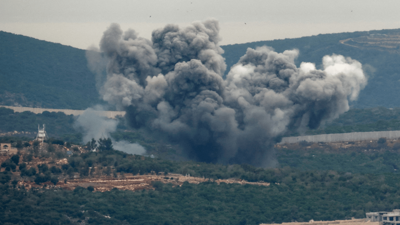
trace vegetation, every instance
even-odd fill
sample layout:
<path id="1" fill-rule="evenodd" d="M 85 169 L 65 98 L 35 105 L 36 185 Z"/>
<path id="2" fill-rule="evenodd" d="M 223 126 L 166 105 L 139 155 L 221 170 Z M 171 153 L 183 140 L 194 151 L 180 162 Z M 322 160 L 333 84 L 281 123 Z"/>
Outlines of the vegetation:
<path id="1" fill-rule="evenodd" d="M 398 175 L 365 175 L 346 173 L 309 171 L 301 172 L 290 169 L 279 170 L 267 170 L 276 178 L 278 183 L 265 187 L 250 185 L 203 183 L 197 185 L 185 183 L 180 187 L 157 183 L 154 190 L 133 192 L 113 190 L 105 193 L 93 192 L 84 188 L 78 188 L 73 191 L 36 189 L 29 191 L 14 189 L 6 184 L 0 186 L 0 222 L 5 223 L 42 224 L 69 223 L 80 220 L 92 224 L 233 224 L 242 224 L 277 223 L 295 221 L 348 219 L 352 217 L 363 218 L 365 212 L 389 210 L 400 207 L 399 184 L 400 180 Z M 0 180 L 10 180 L 6 171 L 0 176 Z"/>
<path id="2" fill-rule="evenodd" d="M 400 207 L 400 177 L 396 168 L 400 167 L 399 152 L 389 149 L 371 152 L 357 151 L 328 152 L 310 149 L 305 151 L 283 149 L 276 152 L 280 164 L 278 169 L 258 168 L 248 165 L 231 165 L 211 164 L 187 161 L 175 162 L 163 159 L 131 155 L 113 149 L 110 138 L 88 142 L 89 146 L 104 145 L 99 152 L 91 152 L 80 154 L 76 152 L 68 159 L 68 163 L 60 167 L 43 164 L 28 169 L 27 163 L 34 157 L 39 160 L 64 158 L 60 151 L 61 145 L 53 144 L 54 151 L 35 151 L 35 144 L 28 147 L 26 154 L 11 157 L 1 165 L 7 169 L 0 173 L 0 223 L 27 224 L 74 224 L 82 222 L 89 224 L 244 224 L 277 223 L 295 221 L 348 219 L 352 217 L 363 218 L 366 212 L 390 210 Z M 18 179 L 31 180 L 38 184 L 54 184 L 77 173 L 82 177 L 90 177 L 99 175 L 114 176 L 116 172 L 139 174 L 160 173 L 176 173 L 209 178 L 209 182 L 197 184 L 184 183 L 181 187 L 157 182 L 152 183 L 154 189 L 133 192 L 114 189 L 108 192 L 94 192 L 94 187 L 82 188 L 78 187 L 73 191 L 58 189 L 34 188 L 28 191 L 18 185 Z M 214 183 L 214 179 L 226 179 L 228 178 L 243 179 L 249 181 L 264 181 L 272 184 L 267 186 Z M 89 172 L 89 167 L 99 168 L 95 174 Z M 20 175 L 11 172 L 20 170 Z"/>
<path id="3" fill-rule="evenodd" d="M 250 165 L 231 165 L 211 164 L 188 161 L 172 161 L 164 159 L 171 154 L 178 155 L 173 148 L 155 140 L 148 140 L 144 134 L 127 128 L 122 118 L 117 131 L 110 135 L 115 141 L 125 140 L 142 144 L 149 151 L 165 152 L 165 156 L 157 158 L 131 155 L 114 149 L 112 140 L 107 137 L 87 143 L 87 149 L 96 149 L 100 151 L 80 154 L 79 147 L 70 143 L 81 143 L 83 135 L 73 129 L 74 117 L 59 113 L 34 114 L 29 112 L 16 113 L 9 109 L 0 108 L 0 133 L 19 131 L 17 136 L 0 137 L 0 142 L 9 142 L 20 150 L 25 149 L 27 153 L 14 155 L 1 163 L 0 182 L 0 224 L 245 224 L 276 223 L 296 221 L 348 219 L 352 217 L 361 218 L 369 211 L 382 211 L 400 208 L 399 144 L 388 148 L 386 139 L 377 140 L 378 148 L 335 150 L 310 148 L 306 150 L 290 149 L 278 149 L 275 154 L 279 162 L 277 168 L 257 168 Z M 60 108 L 83 109 L 99 102 L 94 76 L 87 69 L 84 51 L 23 36 L 0 32 L 0 80 L 0 104 Z M 375 34 L 389 34 L 400 30 L 377 31 L 331 34 L 308 37 L 223 46 L 228 69 L 245 53 L 246 49 L 264 45 L 272 46 L 278 52 L 294 48 L 300 49 L 300 54 L 296 64 L 306 61 L 319 63 L 325 54 L 341 54 L 359 60 L 370 77 L 368 85 L 350 111 L 317 130 L 306 131 L 307 134 L 400 130 L 400 108 L 387 109 L 374 106 L 392 107 L 399 105 L 400 99 L 386 97 L 398 95 L 399 65 L 400 54 L 362 45 L 355 39 L 351 43 L 362 48 L 340 44 L 340 40 Z M 174 173 L 209 178 L 209 182 L 194 184 L 185 183 L 181 186 L 152 182 L 153 190 L 133 191 L 114 190 L 107 192 L 95 192 L 92 186 L 85 188 L 78 187 L 73 191 L 45 188 L 78 174 L 82 177 L 93 177 L 99 175 L 114 176 L 118 173 L 146 174 L 155 173 L 165 174 Z M 29 142 L 36 131 L 38 124 L 46 124 L 46 130 L 51 137 L 42 149 L 38 142 Z M 271 186 L 264 186 L 215 183 L 214 180 L 229 178 L 268 182 Z M 17 185 L 20 180 L 35 182 L 44 188 L 27 190 Z M 32 167 L 31 161 L 44 161 L 51 158 L 51 162 Z M 58 167 L 54 160 L 68 158 L 68 163 Z M 69 148 L 73 153 L 70 157 L 60 148 Z M 291 135 L 298 135 L 293 130 Z"/>
<path id="4" fill-rule="evenodd" d="M 17 131 L 29 132 L 32 134 L 17 134 L 20 136 L 34 137 L 38 124 L 46 124 L 46 131 L 50 136 L 59 140 L 75 143 L 82 143 L 82 134 L 77 131 L 74 127 L 75 118 L 71 115 L 66 115 L 63 113 L 48 112 L 46 111 L 40 114 L 36 114 L 29 112 L 25 112 L 19 113 L 7 108 L 0 107 L 0 132 L 12 132 Z M 377 131 L 400 130 L 400 108 L 394 108 L 390 109 L 381 107 L 375 108 L 360 109 L 354 108 L 343 114 L 338 118 L 316 130 L 310 130 L 306 131 L 307 135 L 330 133 L 365 132 L 372 131 Z M 144 136 L 126 126 L 123 118 L 118 118 L 119 122 L 117 131 L 111 134 L 112 138 L 117 141 L 126 140 L 130 142 L 137 142 L 149 149 L 154 148 L 155 141 L 146 139 Z M 295 130 L 289 135 L 299 135 Z M 5 140 L 3 141 L 0 137 L 0 142 L 9 142 Z M 20 140 L 28 140 L 21 137 Z M 18 139 L 14 138 L 15 142 Z"/>
<path id="5" fill-rule="evenodd" d="M 71 47 L 39 40 L 32 38 L 0 31 L 0 78 L 2 82 L 0 86 L 0 105 L 16 105 L 55 108 L 84 109 L 101 102 L 96 86 L 95 76 L 88 70 L 85 51 Z M 400 65 L 396 62 L 400 61 L 400 55 L 397 51 L 373 48 L 366 46 L 357 47 L 341 44 L 341 40 L 352 38 L 356 41 L 361 40 L 367 36 L 392 35 L 398 35 L 399 29 L 393 30 L 385 30 L 361 32 L 330 34 L 326 34 L 299 38 L 256 42 L 223 46 L 228 72 L 230 67 L 236 63 L 245 53 L 247 48 L 254 48 L 265 45 L 269 46 L 280 52 L 290 49 L 300 49 L 300 55 L 296 61 L 298 65 L 303 61 L 315 63 L 320 66 L 323 55 L 340 54 L 360 61 L 369 77 L 368 85 L 361 93 L 358 101 L 353 103 L 353 107 L 362 108 L 382 106 L 387 107 L 395 107 L 399 105 L 400 99 L 387 96 L 398 96 L 400 91 L 397 87 L 400 76 Z"/>
<path id="6" fill-rule="evenodd" d="M 400 130 L 400 108 L 391 108 L 391 109 L 380 107 L 375 108 L 359 109 L 355 108 L 351 109 L 347 112 L 341 115 L 336 119 L 322 127 L 316 130 L 310 130 L 305 133 L 307 134 L 320 134 L 339 133 L 360 132 L 381 131 Z M 293 133 L 294 136 L 298 133 Z"/>
<path id="7" fill-rule="evenodd" d="M 327 153 L 320 150 L 311 149 L 306 151 L 300 150 L 281 149 L 277 152 L 277 156 L 279 163 L 279 167 L 283 168 L 286 167 L 296 168 L 302 171 L 317 170 L 330 170 L 355 173 L 376 174 L 392 173 L 400 175 L 400 163 L 399 152 L 389 150 L 368 152 L 347 150 L 342 152 L 331 152 Z"/>
<path id="8" fill-rule="evenodd" d="M 0 105 L 18 105 L 48 108 L 77 109 L 84 109 L 100 102 L 98 93 L 95 86 L 95 78 L 88 68 L 84 50 L 78 49 L 71 47 L 39 40 L 32 38 L 0 31 L 0 39 L 2 40 L 0 44 L 0 81 Z"/>
<path id="9" fill-rule="evenodd" d="M 76 132 L 73 126 L 75 120 L 72 115 L 66 115 L 60 112 L 50 112 L 46 111 L 40 114 L 37 114 L 27 111 L 19 113 L 20 112 L 15 112 L 11 109 L 0 107 L 0 132 L 12 132 L 16 131 L 21 132 L 29 132 L 33 134 L 26 134 L 26 136 L 35 136 L 33 133 L 37 132 L 37 126 L 39 125 L 46 124 L 46 131 L 53 136 L 57 137 L 68 134 L 74 133 Z"/>

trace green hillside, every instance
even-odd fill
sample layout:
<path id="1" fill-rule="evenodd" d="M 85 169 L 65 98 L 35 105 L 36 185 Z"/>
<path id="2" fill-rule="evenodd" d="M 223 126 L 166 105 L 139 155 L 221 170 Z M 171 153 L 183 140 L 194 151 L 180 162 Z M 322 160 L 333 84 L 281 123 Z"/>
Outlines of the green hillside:
<path id="1" fill-rule="evenodd" d="M 71 47 L 39 40 L 32 38 L 0 31 L 0 104 L 7 105 L 15 105 L 56 108 L 84 109 L 99 102 L 99 96 L 95 86 L 95 76 L 88 70 L 85 55 L 85 51 Z M 351 57 L 363 63 L 365 69 L 369 77 L 368 85 L 361 93 L 358 101 L 353 103 L 353 107 L 364 108 L 381 106 L 386 107 L 398 107 L 400 103 L 400 98 L 396 98 L 400 93 L 400 89 L 397 88 L 400 78 L 400 49 L 400 29 L 333 34 L 326 34 L 301 38 L 254 42 L 250 43 L 222 46 L 228 67 L 227 72 L 231 66 L 235 64 L 248 48 L 254 48 L 265 45 L 273 47 L 278 52 L 295 48 L 300 50 L 300 54 L 296 64 L 305 61 L 320 64 L 324 55 L 339 54 Z"/>
<path id="2" fill-rule="evenodd" d="M 84 50 L 82 50 L 63 45 L 39 40 L 32 38 L 0 31 L 0 104 L 5 105 L 17 105 L 39 107 L 76 109 L 84 109 L 99 102 L 99 97 L 94 83 L 95 76 L 88 70 Z"/>
<path id="3" fill-rule="evenodd" d="M 174 162 L 157 158 L 138 157 L 110 149 L 105 149 L 99 152 L 75 153 L 68 159 L 68 163 L 61 166 L 42 164 L 31 168 L 33 156 L 42 160 L 53 160 L 65 157 L 65 152 L 53 144 L 43 151 L 36 151 L 34 145 L 27 150 L 26 154 L 12 157 L 0 164 L 6 170 L 0 173 L 0 224 L 245 224 L 278 223 L 296 221 L 301 222 L 325 220 L 350 219 L 351 217 L 364 218 L 366 212 L 377 211 L 389 211 L 400 207 L 400 177 L 396 171 L 389 172 L 383 170 L 378 173 L 371 172 L 371 166 L 398 163 L 390 159 L 397 156 L 399 152 L 389 152 L 369 154 L 363 152 L 351 154 L 351 158 L 358 166 L 347 163 L 340 163 L 348 154 L 328 154 L 310 151 L 304 154 L 286 151 L 281 157 L 286 159 L 284 168 L 267 169 L 254 167 L 247 165 L 225 165 L 194 162 Z M 184 182 L 181 186 L 159 181 L 152 182 L 148 190 L 138 190 L 134 191 L 113 189 L 105 192 L 93 192 L 93 186 L 78 187 L 73 190 L 61 189 L 60 182 L 70 182 L 77 172 L 81 178 L 90 179 L 99 176 L 88 171 L 91 166 L 102 171 L 104 179 L 116 177 L 117 173 L 148 174 L 163 172 L 164 179 L 170 179 L 169 173 L 189 174 L 193 176 L 209 178 L 209 182 L 194 184 Z M 214 179 L 229 178 L 268 182 L 269 186 L 216 183 Z M 29 190 L 19 184 L 21 180 L 34 182 L 43 187 L 35 187 Z M 370 172 L 360 174 L 360 170 Z M 337 162 L 324 165 L 327 162 Z M 339 167 L 344 164 L 347 168 Z"/>

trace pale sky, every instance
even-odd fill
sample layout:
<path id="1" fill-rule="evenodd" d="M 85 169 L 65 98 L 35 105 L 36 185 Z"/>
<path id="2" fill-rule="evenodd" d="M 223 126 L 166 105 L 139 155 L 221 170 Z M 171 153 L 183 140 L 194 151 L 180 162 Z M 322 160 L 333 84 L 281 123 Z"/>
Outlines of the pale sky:
<path id="1" fill-rule="evenodd" d="M 97 46 L 103 33 L 111 23 L 119 23 L 124 30 L 131 28 L 138 32 L 141 37 L 150 38 L 153 30 L 171 23 L 183 26 L 195 21 L 200 21 L 215 17 L 220 23 L 221 45 L 267 40 L 302 37 L 324 33 L 333 33 L 400 28 L 400 1 L 396 0 L 253 0 L 232 0 L 228 1 L 214 0 L 115 0 L 111 1 L 95 0 L 0 0 L 0 30 L 84 49 L 92 45 Z"/>

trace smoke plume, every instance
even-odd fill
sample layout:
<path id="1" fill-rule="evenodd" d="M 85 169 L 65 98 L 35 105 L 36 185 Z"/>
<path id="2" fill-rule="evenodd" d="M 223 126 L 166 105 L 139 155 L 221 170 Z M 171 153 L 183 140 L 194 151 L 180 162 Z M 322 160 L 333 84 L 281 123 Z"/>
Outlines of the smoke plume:
<path id="1" fill-rule="evenodd" d="M 93 137 L 96 141 L 102 138 L 111 138 L 110 133 L 115 132 L 118 124 L 118 120 L 103 117 L 101 113 L 105 110 L 102 107 L 98 105 L 93 108 L 89 108 L 84 111 L 84 113 L 78 116 L 74 124 L 74 128 L 84 134 L 83 138 L 83 142 L 86 143 L 91 141 Z M 122 151 L 130 154 L 143 155 L 146 151 L 143 146 L 136 143 L 130 143 L 125 141 L 121 141 L 117 142 L 114 140 L 112 140 L 114 149 Z"/>
<path id="2" fill-rule="evenodd" d="M 349 101 L 356 100 L 360 90 L 365 87 L 367 80 L 358 61 L 338 55 L 325 56 L 322 60 L 322 69 L 317 69 L 313 63 L 302 63 L 297 68 L 294 62 L 299 53 L 296 49 L 278 53 L 267 47 L 249 49 L 231 69 L 224 80 L 223 75 L 226 65 L 222 56 L 223 51 L 218 44 L 220 39 L 218 21 L 208 20 L 204 22 L 197 22 L 183 29 L 173 24 L 152 32 L 152 40 L 140 38 L 134 30 L 123 32 L 117 24 L 113 24 L 105 31 L 100 44 L 100 51 L 108 57 L 107 79 L 102 89 L 101 94 L 104 100 L 120 109 L 126 110 L 126 117 L 132 127 L 148 131 L 148 134 L 164 138 L 173 143 L 178 143 L 190 158 L 207 162 L 234 163 L 248 163 L 261 166 L 273 166 L 275 162 L 272 145 L 289 130 L 314 129 L 349 109 Z"/>
<path id="3" fill-rule="evenodd" d="M 79 115 L 76 120 L 74 124 L 74 128 L 81 131 L 84 135 L 83 138 L 83 142 L 86 143 L 92 140 L 93 137 L 96 140 L 103 138 L 110 138 L 110 133 L 115 131 L 118 123 L 118 121 L 111 119 L 102 117 L 99 112 L 103 111 L 103 109 L 100 105 L 95 107 L 86 109 L 83 114 Z"/>

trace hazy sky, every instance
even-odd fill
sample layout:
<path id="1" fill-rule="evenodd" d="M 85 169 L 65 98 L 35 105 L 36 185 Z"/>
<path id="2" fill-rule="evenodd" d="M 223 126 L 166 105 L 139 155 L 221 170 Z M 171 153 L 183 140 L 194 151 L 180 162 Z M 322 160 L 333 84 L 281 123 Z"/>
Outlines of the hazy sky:
<path id="1" fill-rule="evenodd" d="M 33 37 L 85 49 L 91 45 L 97 45 L 105 29 L 113 22 L 119 23 L 124 30 L 131 28 L 137 31 L 143 37 L 150 38 L 152 30 L 160 28 L 169 23 L 179 24 L 183 26 L 192 22 L 212 18 L 219 20 L 221 30 L 222 44 L 228 44 L 316 35 L 322 33 L 333 33 L 379 29 L 400 28 L 400 1 L 396 0 L 253 0 L 232 0 L 228 1 L 214 0 L 116 0 L 112 1 L 97 0 L 0 0 L 0 30 Z"/>

